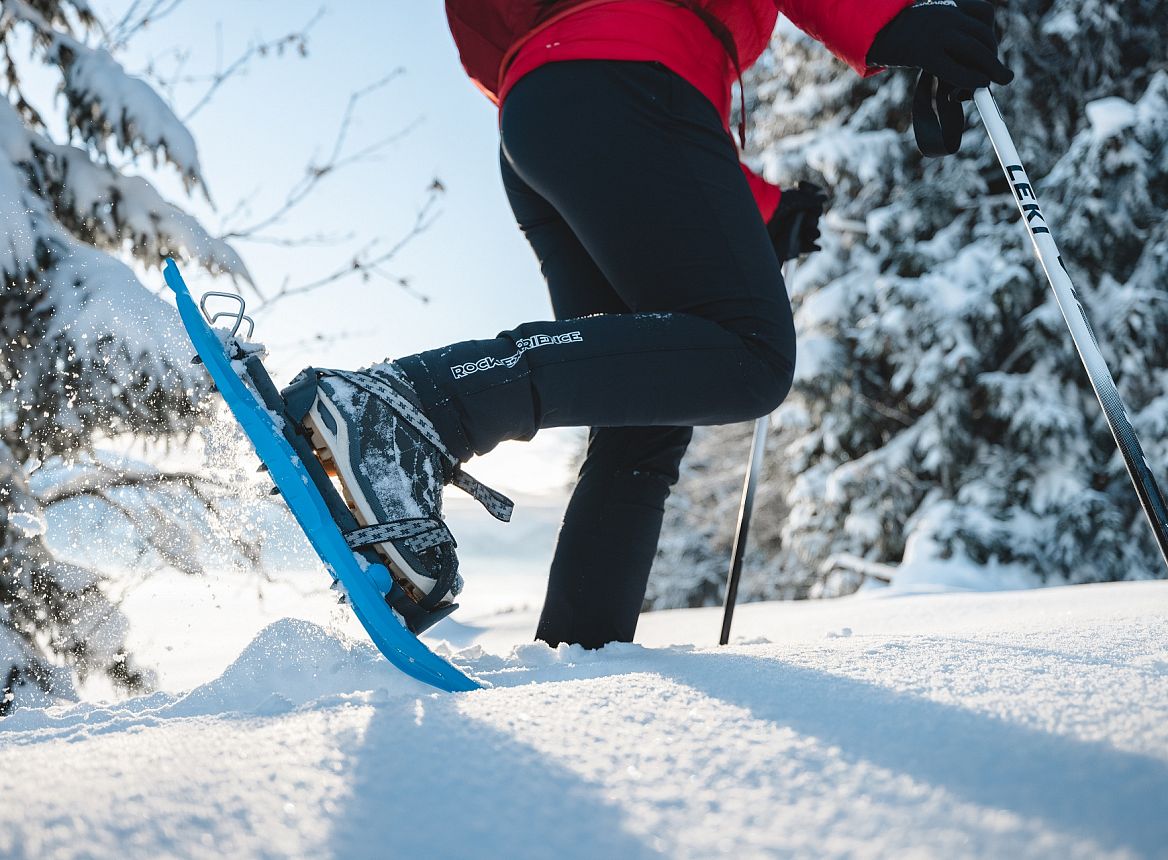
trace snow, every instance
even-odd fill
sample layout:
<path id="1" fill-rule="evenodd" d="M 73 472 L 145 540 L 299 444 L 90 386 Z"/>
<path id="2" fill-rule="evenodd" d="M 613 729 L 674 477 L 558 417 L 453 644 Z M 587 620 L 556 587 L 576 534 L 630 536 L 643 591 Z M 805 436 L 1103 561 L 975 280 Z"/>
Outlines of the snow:
<path id="1" fill-rule="evenodd" d="M 36 229 L 30 218 L 25 181 L 15 164 L 29 153 L 28 141 L 19 117 L 7 100 L 0 100 L 0 152 L 4 157 L 0 157 L 0 223 L 5 225 L 4 237 L 0 242 L 0 271 L 7 273 L 19 273 L 29 268 L 28 262 L 34 258 Z"/>
<path id="2" fill-rule="evenodd" d="M 119 63 L 103 48 L 94 49 L 58 33 L 58 42 L 69 51 L 71 59 L 64 67 L 66 89 L 78 101 L 86 105 L 99 105 L 101 113 L 112 120 L 110 124 L 123 148 L 141 147 L 150 151 L 162 150 L 185 177 L 199 177 L 201 172 L 194 138 L 186 127 L 175 115 L 163 98 L 144 80 L 128 75 Z"/>
<path id="3" fill-rule="evenodd" d="M 1094 134 L 1098 140 L 1104 140 L 1135 124 L 1138 117 L 1136 106 L 1124 99 L 1117 97 L 1109 97 L 1089 102 L 1086 106 L 1086 112 Z"/>
<path id="4" fill-rule="evenodd" d="M 1127 583 L 1012 592 L 901 596 L 871 590 L 841 600 L 743 605 L 736 616 L 736 644 L 717 649 L 718 610 L 681 610 L 644 615 L 638 644 L 611 646 L 598 653 L 529 643 L 534 610 L 493 614 L 445 630 L 452 659 L 491 686 L 469 694 L 437 694 L 394 672 L 366 642 L 313 622 L 283 617 L 262 630 L 221 675 L 186 692 L 163 692 L 128 701 L 20 711 L 0 724 L 0 791 L 22 798 L 0 811 L 0 857 L 169 856 L 680 857 L 742 856 L 1161 857 L 1168 829 L 1162 806 L 1168 768 L 1168 583 Z"/>
<path id="5" fill-rule="evenodd" d="M 123 262 L 73 240 L 61 230 L 56 235 L 67 250 L 53 268 L 42 273 L 55 314 L 47 327 L 49 338 L 65 336 L 74 344 L 92 344 L 90 350 L 111 375 L 123 374 L 129 381 L 144 361 L 151 377 L 167 384 L 187 384 L 182 377 L 197 375 L 188 367 L 192 349 L 173 307 L 158 296 L 146 293 L 130 267 Z M 109 332 L 120 334 L 109 340 Z"/>
<path id="6" fill-rule="evenodd" d="M 795 369 L 794 382 L 806 383 L 821 377 L 829 377 L 841 364 L 841 350 L 837 342 L 830 338 L 811 335 L 804 338 L 798 345 L 798 358 Z"/>
<path id="7" fill-rule="evenodd" d="M 1060 320 L 996 195 L 985 196 L 986 148 L 919 170 L 902 132 L 909 76 L 895 73 L 871 93 L 800 58 L 810 41 L 783 23 L 771 100 L 755 113 L 768 172 L 784 181 L 811 166 L 835 187 L 837 224 L 859 234 L 833 238 L 791 281 L 801 335 L 797 382 L 814 394 L 783 407 L 773 462 L 795 464 L 755 527 L 773 533 L 812 572 L 819 562 L 902 558 L 889 589 L 866 584 L 850 599 L 740 607 L 733 647 L 716 648 L 717 610 L 662 611 L 644 617 L 638 643 L 593 652 L 531 644 L 547 564 L 529 549 L 549 546 L 559 512 L 549 508 L 487 537 L 456 523 L 469 582 L 458 615 L 436 627 L 427 640 L 487 686 L 474 694 L 440 695 L 392 670 L 293 548 L 267 547 L 277 579 L 263 588 L 238 569 L 198 578 L 165 571 L 133 591 L 119 568 L 138 553 L 125 528 L 82 528 L 101 521 L 91 502 L 6 512 L 13 536 L 49 539 L 53 588 L 79 592 L 97 584 L 92 560 L 114 569 L 107 591 L 70 604 L 70 626 L 42 625 L 37 641 L 111 658 L 122 646 L 158 667 L 159 693 L 115 700 L 104 677 L 79 680 L 73 705 L 22 692 L 0 733 L 0 857 L 310 856 L 1051 857 L 1165 856 L 1168 749 L 1168 583 L 1034 589 L 1038 573 L 1117 578 L 1143 575 L 1123 505 L 1104 508 L 1091 489 L 1107 471 L 1077 443 L 1100 429 L 1083 422 L 1085 393 Z M 47 332 L 103 368 L 114 399 L 141 370 L 174 391 L 198 381 L 171 307 L 146 293 L 117 250 L 149 264 L 176 251 L 248 280 L 242 259 L 146 181 L 105 164 L 167 158 L 192 189 L 202 184 L 194 138 L 157 93 L 109 54 L 52 31 L 37 3 L 9 0 L 4 15 L 36 24 L 35 59 L 61 65 L 70 137 L 56 144 L 0 100 L 0 267 L 20 289 L 25 269 L 44 268 L 26 299 L 57 308 Z M 1151 6 L 1119 19 L 1096 3 L 1029 16 L 1054 50 L 1012 53 L 1038 84 L 1002 103 L 1017 116 L 1050 113 L 1042 192 L 1083 273 L 1087 308 L 1098 311 L 1124 379 L 1159 380 L 1164 362 L 1154 364 L 1165 242 L 1162 170 L 1168 77 L 1130 65 L 1131 43 L 1156 24 Z M 29 482 L 9 465 L 18 498 L 100 485 L 102 463 L 52 462 Z M 1168 395 L 1149 386 L 1135 418 L 1151 443 L 1168 436 Z M 0 667 L 32 665 L 32 644 L 0 635 Z M 853 410 L 860 368 L 894 396 Z M 73 517 L 76 553 L 57 552 L 54 518 Z M 952 550 L 954 528 L 991 561 L 978 567 Z M 72 400 L 51 417 L 58 430 L 86 427 Z M 75 695 L 71 671 L 45 664 L 58 697 Z M 735 471 L 732 496 L 701 499 L 704 521 L 739 490 Z M 695 564 L 682 564 L 674 576 L 708 586 Z M 50 267 L 33 266 L 38 239 L 54 252 Z M 955 487 L 945 500 L 923 491 L 944 479 Z M 1027 10 L 1015 10 L 1009 31 L 1025 32 Z M 1099 98 L 1078 116 L 1084 84 Z M 987 421 L 967 420 L 988 393 Z M 692 529 L 694 546 L 712 545 L 709 530 Z M 25 394 L 49 377 L 26 373 Z M 207 429 L 210 449 L 233 444 Z"/>
<path id="8" fill-rule="evenodd" d="M 8 520 L 9 524 L 26 537 L 37 537 L 44 534 L 46 527 L 45 517 L 38 512 L 19 512 L 9 515 Z"/>

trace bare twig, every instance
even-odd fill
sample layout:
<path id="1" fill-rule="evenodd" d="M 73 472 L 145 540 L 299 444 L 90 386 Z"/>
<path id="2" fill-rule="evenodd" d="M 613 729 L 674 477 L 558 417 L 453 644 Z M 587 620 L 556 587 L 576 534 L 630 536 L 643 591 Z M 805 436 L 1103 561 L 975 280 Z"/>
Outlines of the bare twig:
<path id="1" fill-rule="evenodd" d="M 308 36 L 326 13 L 323 6 L 302 27 L 273 39 L 250 42 L 242 52 L 229 62 L 225 61 L 221 23 L 216 25 L 216 60 L 213 72 L 198 74 L 184 72 L 192 57 L 191 49 L 180 47 L 172 48 L 149 60 L 141 74 L 166 94 L 168 102 L 174 104 L 178 101 L 176 93 L 180 85 L 203 87 L 202 91 L 182 118 L 185 124 L 209 104 L 220 89 L 231 79 L 243 75 L 254 60 L 272 55 L 282 56 L 293 50 L 302 58 L 308 55 Z M 137 23 L 128 25 L 116 25 L 109 33 L 125 31 L 124 35 L 106 35 L 106 48 L 112 52 L 123 49 L 135 34 L 146 26 L 174 10 L 184 0 L 166 0 L 171 4 L 154 12 L 162 4 L 156 1 Z M 164 60 L 173 61 L 174 68 L 163 71 Z M 131 15 L 142 0 L 138 0 L 126 14 Z"/>
<path id="2" fill-rule="evenodd" d="M 45 508 L 76 499 L 88 498 L 97 500 L 119 513 L 134 526 L 145 547 L 138 555 L 140 561 L 146 549 L 152 549 L 168 563 L 186 573 L 199 573 L 197 565 L 188 559 L 190 546 L 175 544 L 175 537 L 189 535 L 189 529 L 177 528 L 171 516 L 183 496 L 197 502 L 205 512 L 213 528 L 219 528 L 231 515 L 222 508 L 221 497 L 233 498 L 237 495 L 236 486 L 193 472 L 122 473 L 96 463 L 92 470 L 56 489 L 39 494 L 37 500 Z M 254 567 L 260 566 L 260 542 L 236 535 L 230 542 L 244 559 Z M 115 495 L 120 490 L 142 490 L 134 503 L 128 503 Z M 260 502 L 271 502 L 264 496 Z"/>
<path id="3" fill-rule="evenodd" d="M 94 496 L 119 513 L 131 524 L 146 544 L 158 554 L 164 561 L 183 573 L 197 575 L 203 572 L 200 566 L 192 560 L 193 553 L 178 551 L 162 534 L 172 538 L 176 532 L 172 524 L 154 507 L 148 507 L 144 510 L 151 516 L 153 522 L 146 522 L 140 510 L 125 504 L 104 492 L 96 492 Z M 178 534 L 186 534 L 180 530 Z"/>
<path id="4" fill-rule="evenodd" d="M 175 47 L 167 50 L 161 54 L 149 59 L 146 66 L 139 74 L 164 93 L 168 104 L 174 105 L 177 101 L 177 89 L 179 84 L 188 80 L 188 76 L 184 75 L 184 69 L 191 59 L 191 51 L 186 48 Z M 164 59 L 171 60 L 174 64 L 174 68 L 167 72 L 162 71 L 162 63 Z"/>
<path id="5" fill-rule="evenodd" d="M 193 472 L 166 472 L 128 473 L 120 472 L 95 464 L 91 472 L 60 487 L 37 495 L 37 501 L 44 508 L 74 499 L 93 495 L 110 490 L 125 488 L 138 488 L 155 489 L 171 485 L 179 485 L 189 490 L 200 484 L 226 489 L 227 485 Z"/>
<path id="6" fill-rule="evenodd" d="M 311 337 L 303 338 L 296 341 L 269 344 L 271 349 L 282 351 L 293 351 L 312 346 L 327 346 L 357 338 L 370 337 L 380 333 L 375 329 L 365 329 L 363 330 L 345 330 L 328 333 L 319 332 Z"/>
<path id="7" fill-rule="evenodd" d="M 401 67 L 350 94 L 336 133 L 324 160 L 312 159 L 300 179 L 290 187 L 283 199 L 268 213 L 252 218 L 251 203 L 259 191 L 258 187 L 240 200 L 223 219 L 219 239 L 228 242 L 249 242 L 287 248 L 339 246 L 354 240 L 355 232 L 318 232 L 296 237 L 274 229 L 284 224 L 321 186 L 326 179 L 351 166 L 375 161 L 384 151 L 415 130 L 422 121 L 421 116 L 385 136 L 348 152 L 348 145 L 357 114 L 363 102 L 406 73 Z M 262 301 L 261 309 L 279 298 L 306 293 L 355 275 L 367 281 L 374 278 L 393 284 L 424 303 L 429 298 L 414 288 L 409 279 L 384 268 L 407 244 L 427 229 L 436 216 L 436 199 L 445 190 L 441 182 L 435 179 L 411 229 L 388 249 L 382 248 L 380 238 L 367 243 L 329 273 L 309 283 L 294 285 L 287 281 L 277 296 Z M 273 52 L 282 52 L 292 46 L 305 53 L 308 34 L 325 13 L 322 8 L 298 31 L 273 40 L 254 43 L 232 61 L 224 63 L 221 37 L 218 42 L 217 70 L 209 76 L 162 75 L 151 66 L 149 72 L 171 93 L 177 84 L 207 83 L 206 89 L 183 119 L 188 121 L 204 108 L 228 80 L 242 73 L 253 60 Z M 136 0 L 113 31 L 121 41 L 140 22 L 154 19 L 183 0 Z M 174 55 L 181 70 L 190 58 L 188 54 L 177 50 Z"/>
<path id="8" fill-rule="evenodd" d="M 222 221 L 228 222 L 250 211 L 250 204 L 263 187 L 258 185 L 251 188 L 248 193 L 240 197 L 233 208 L 226 215 L 222 216 Z"/>
<path id="9" fill-rule="evenodd" d="M 325 14 L 325 10 L 322 6 L 300 30 L 285 35 L 273 40 L 251 44 L 238 56 L 224 67 L 222 57 L 222 42 L 220 37 L 219 44 L 219 57 L 215 72 L 206 78 L 208 85 L 205 91 L 183 118 L 183 122 L 187 123 L 209 103 L 220 88 L 233 77 L 241 73 L 254 58 L 265 56 L 270 53 L 282 54 L 286 49 L 293 48 L 303 57 L 307 54 L 307 36 Z M 196 82 L 195 78 L 187 78 L 185 82 Z"/>
<path id="10" fill-rule="evenodd" d="M 353 240 L 357 234 L 351 231 L 344 234 L 317 233 L 304 236 L 253 236 L 246 238 L 249 242 L 287 248 L 316 247 L 333 247 Z"/>
<path id="11" fill-rule="evenodd" d="M 308 293 L 355 275 L 367 281 L 374 275 L 406 290 L 423 302 L 428 302 L 428 297 L 414 290 L 408 278 L 393 275 L 385 271 L 382 266 L 396 257 L 403 248 L 429 228 L 439 213 L 434 211 L 442 192 L 437 184 L 431 187 L 427 200 L 417 213 L 412 227 L 388 249 L 374 252 L 380 241 L 374 240 L 358 251 L 349 262 L 320 278 L 303 284 L 293 285 L 287 280 L 275 294 L 263 300 L 257 309 L 257 313 L 268 310 L 277 302 L 290 297 Z"/>
<path id="12" fill-rule="evenodd" d="M 181 6 L 184 0 L 133 0 L 120 20 L 105 31 L 105 47 L 111 54 L 121 50 L 138 32 L 168 16 Z"/>
<path id="13" fill-rule="evenodd" d="M 351 94 L 328 158 L 321 164 L 308 164 L 303 177 L 287 193 L 283 202 L 269 214 L 248 225 L 228 229 L 219 237 L 226 241 L 237 240 L 249 241 L 267 229 L 283 221 L 315 191 L 324 179 L 351 165 L 368 160 L 413 131 L 421 121 L 420 117 L 405 127 L 348 155 L 343 154 L 354 115 L 361 101 L 374 92 L 383 88 L 403 74 L 404 70 L 399 68 L 377 81 Z"/>

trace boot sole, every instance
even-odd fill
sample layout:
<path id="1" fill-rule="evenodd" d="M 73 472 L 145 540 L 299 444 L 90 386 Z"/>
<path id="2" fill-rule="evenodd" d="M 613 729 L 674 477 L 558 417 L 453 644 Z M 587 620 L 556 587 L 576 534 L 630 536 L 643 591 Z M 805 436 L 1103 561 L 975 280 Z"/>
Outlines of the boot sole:
<path id="1" fill-rule="evenodd" d="M 312 447 L 326 473 L 335 478 L 344 500 L 360 526 L 376 525 L 379 520 L 361 487 L 361 483 L 353 472 L 348 454 L 349 448 L 348 427 L 336 406 L 318 389 L 316 399 L 303 422 L 310 433 Z M 412 600 L 419 602 L 426 597 L 436 583 L 434 579 L 418 572 L 405 560 L 390 541 L 373 545 L 373 549 L 383 560 L 394 579 Z M 319 416 L 318 409 L 322 406 L 328 411 L 337 428 L 336 434 L 332 432 Z M 449 605 L 452 599 L 448 593 L 435 609 Z"/>

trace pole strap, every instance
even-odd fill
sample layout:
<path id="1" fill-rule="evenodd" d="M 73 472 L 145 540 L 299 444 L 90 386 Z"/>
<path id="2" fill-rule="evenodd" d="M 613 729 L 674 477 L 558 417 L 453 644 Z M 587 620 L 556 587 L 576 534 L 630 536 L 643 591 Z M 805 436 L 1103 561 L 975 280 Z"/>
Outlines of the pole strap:
<path id="1" fill-rule="evenodd" d="M 922 71 L 915 89 L 912 111 L 913 130 L 918 148 L 924 156 L 933 158 L 954 155 L 960 150 L 965 124 L 965 115 L 962 102 L 970 97 L 968 91 L 961 90 L 939 79 L 931 73 Z"/>

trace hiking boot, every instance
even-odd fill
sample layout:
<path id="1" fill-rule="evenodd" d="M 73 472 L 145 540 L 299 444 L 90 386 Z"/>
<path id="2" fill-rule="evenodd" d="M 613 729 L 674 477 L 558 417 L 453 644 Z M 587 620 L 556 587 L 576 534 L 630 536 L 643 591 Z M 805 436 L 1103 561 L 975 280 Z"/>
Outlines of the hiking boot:
<path id="1" fill-rule="evenodd" d="M 509 520 L 512 503 L 467 476 L 443 444 L 407 376 L 394 363 L 384 363 L 357 372 L 309 368 L 301 372 L 284 392 L 315 385 L 315 392 L 301 422 L 322 465 L 335 478 L 360 528 L 345 536 L 351 548 L 372 547 L 381 557 L 406 594 L 423 608 L 434 609 L 451 603 L 463 587 L 453 537 L 442 518 L 443 486 L 452 483 L 471 493 L 500 519 Z M 300 402 L 310 402 L 301 392 Z"/>

